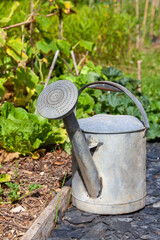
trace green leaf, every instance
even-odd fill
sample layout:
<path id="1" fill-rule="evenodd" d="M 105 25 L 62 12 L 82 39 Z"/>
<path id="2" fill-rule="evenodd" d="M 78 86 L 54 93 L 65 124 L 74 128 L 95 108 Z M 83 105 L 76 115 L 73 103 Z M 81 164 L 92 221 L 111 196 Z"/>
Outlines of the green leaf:
<path id="1" fill-rule="evenodd" d="M 47 39 L 42 39 L 42 40 L 36 43 L 36 45 L 37 49 L 47 54 L 48 53 L 51 51 L 56 52 L 58 49 L 56 45 L 56 42 L 54 40 L 50 41 Z"/>
<path id="2" fill-rule="evenodd" d="M 70 46 L 68 42 L 63 40 L 57 40 L 57 45 L 60 51 L 61 51 L 67 56 L 71 55 L 70 54 Z"/>
<path id="3" fill-rule="evenodd" d="M 92 51 L 94 44 L 93 42 L 84 40 L 80 40 L 79 44 L 80 44 L 81 47 L 87 50 Z"/>
<path id="4" fill-rule="evenodd" d="M 8 187 L 17 192 L 19 192 L 20 191 L 19 186 L 19 184 L 17 183 L 8 182 L 6 183 L 5 183 Z"/>
<path id="5" fill-rule="evenodd" d="M 18 39 L 11 39 L 7 42 L 7 46 L 8 46 L 14 50 L 17 54 L 21 55 L 21 53 L 23 49 L 23 43 L 22 43 L 20 38 L 16 38 Z"/>
<path id="6" fill-rule="evenodd" d="M 34 150 L 35 149 L 38 149 L 42 142 L 41 140 L 37 138 L 33 145 Z"/>
<path id="7" fill-rule="evenodd" d="M 150 139 L 160 138 L 160 125 L 158 124 L 152 124 L 150 127 L 150 128 L 147 134 L 147 138 Z"/>
<path id="8" fill-rule="evenodd" d="M 89 81 L 91 82 L 98 81 L 100 77 L 97 73 L 93 72 L 88 72 L 88 75 L 87 76 Z"/>
<path id="9" fill-rule="evenodd" d="M 11 201 L 11 203 L 13 203 L 19 199 L 20 198 L 20 194 L 19 192 L 18 194 L 16 190 L 12 190 L 8 193 L 8 197 Z"/>
<path id="10" fill-rule="evenodd" d="M 35 184 L 30 184 L 28 187 L 28 191 L 32 192 L 33 191 L 37 189 L 44 187 L 43 186 L 39 184 L 40 185 L 38 185 L 34 183 Z"/>
<path id="11" fill-rule="evenodd" d="M 10 113 L 10 112 L 14 111 L 15 108 L 14 107 L 10 102 L 6 102 L 2 105 L 1 110 L 1 115 L 2 117 L 7 119 Z"/>
<path id="12" fill-rule="evenodd" d="M 108 100 L 109 105 L 114 108 L 115 108 L 120 105 L 120 101 L 116 94 L 115 95 L 109 94 L 107 98 Z"/>
<path id="13" fill-rule="evenodd" d="M 46 30 L 47 28 L 51 27 L 51 21 L 49 20 L 50 19 L 44 16 L 42 17 L 43 16 L 38 16 L 35 18 L 38 23 L 42 26 L 42 28 Z"/>
<path id="14" fill-rule="evenodd" d="M 151 109 L 154 111 L 160 111 L 160 101 L 154 100 L 152 100 L 150 104 Z"/>
<path id="15" fill-rule="evenodd" d="M 113 80 L 117 78 L 118 77 L 122 76 L 122 72 L 121 71 L 116 69 L 112 67 L 110 67 L 108 68 L 102 69 L 102 73 L 106 76 L 108 76 L 106 77 L 110 80 Z"/>
<path id="16" fill-rule="evenodd" d="M 98 114 L 102 113 L 102 104 L 101 103 L 97 103 L 97 105 L 96 103 L 93 109 L 93 111 L 96 113 L 94 114 Z"/>
<path id="17" fill-rule="evenodd" d="M 21 56 L 18 55 L 12 48 L 8 47 L 6 49 L 7 54 L 13 58 L 16 62 L 20 62 L 21 60 Z"/>
<path id="18" fill-rule="evenodd" d="M 3 97 L 4 97 L 5 89 L 6 88 L 2 85 L 8 80 L 4 78 L 0 78 L 0 96 Z"/>
<path id="19" fill-rule="evenodd" d="M 150 122 L 157 124 L 160 122 L 160 114 L 156 114 L 150 113 L 147 115 L 149 119 L 149 123 Z"/>
<path id="20" fill-rule="evenodd" d="M 93 98 L 87 93 L 83 92 L 79 97 L 78 107 L 83 108 L 86 113 L 90 114 L 92 112 L 94 104 L 95 103 Z"/>
<path id="21" fill-rule="evenodd" d="M 2 114 L 0 118 L 0 147 L 13 152 L 18 152 L 24 154 L 29 153 L 36 150 L 37 148 L 52 145 L 56 143 L 64 143 L 67 138 L 67 134 L 65 128 L 64 130 L 58 121 L 52 122 L 52 126 L 47 119 L 45 119 L 39 115 L 28 113 L 22 108 L 15 108 L 11 103 L 5 102 L 1 108 Z"/>
<path id="22" fill-rule="evenodd" d="M 25 81 L 24 82 L 27 84 L 25 85 L 32 89 L 35 88 L 39 80 L 38 76 L 29 68 L 28 67 L 25 69 L 21 67 L 17 69 L 17 80 L 21 82 Z"/>
<path id="23" fill-rule="evenodd" d="M 4 30 L 2 29 L 0 29 L 0 47 L 3 47 L 4 46 L 6 42 L 6 38 L 7 36 Z"/>
<path id="24" fill-rule="evenodd" d="M 9 182 L 11 178 L 11 175 L 7 174 L 0 174 L 0 183 L 2 183 Z"/>
<path id="25" fill-rule="evenodd" d="M 68 137 L 67 139 L 63 145 L 62 146 L 65 151 L 70 155 L 71 153 L 72 145 Z"/>

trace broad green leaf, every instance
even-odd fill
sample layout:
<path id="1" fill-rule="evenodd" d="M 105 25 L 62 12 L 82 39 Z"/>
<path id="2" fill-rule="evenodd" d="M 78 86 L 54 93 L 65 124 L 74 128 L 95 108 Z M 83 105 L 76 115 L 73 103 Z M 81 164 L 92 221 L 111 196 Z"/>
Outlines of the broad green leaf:
<path id="1" fill-rule="evenodd" d="M 149 119 L 149 123 L 150 122 L 158 124 L 160 121 L 160 114 L 156 114 L 150 113 L 147 115 Z"/>
<path id="2" fill-rule="evenodd" d="M 96 113 L 94 114 L 98 114 L 102 113 L 102 104 L 101 103 L 97 103 L 97 105 L 96 103 L 93 109 L 93 111 Z"/>
<path id="3" fill-rule="evenodd" d="M 67 138 L 67 134 L 65 129 L 60 128 L 56 128 L 53 132 L 54 133 L 55 143 L 63 144 Z"/>
<path id="4" fill-rule="evenodd" d="M 36 20 L 42 27 L 42 28 L 46 30 L 47 28 L 51 27 L 51 20 L 50 22 L 49 18 L 42 16 L 44 17 L 40 16 L 38 16 L 37 15 Z"/>
<path id="5" fill-rule="evenodd" d="M 0 29 L 0 47 L 3 47 L 4 46 L 6 42 L 6 38 L 7 36 L 4 30 L 2 29 Z"/>
<path id="6" fill-rule="evenodd" d="M 79 45 L 80 43 L 80 46 L 87 50 L 92 51 L 94 44 L 93 42 L 88 41 L 84 40 L 80 40 Z"/>
<path id="7" fill-rule="evenodd" d="M 0 183 L 2 183 L 9 182 L 11 178 L 11 175 L 7 174 L 0 174 Z"/>
<path id="8" fill-rule="evenodd" d="M 12 48 L 8 47 L 6 49 L 7 54 L 13 58 L 16 62 L 20 62 L 22 60 L 20 55 L 15 52 Z"/>
<path id="9" fill-rule="evenodd" d="M 150 105 L 152 110 L 154 111 L 158 111 L 159 113 L 160 109 L 160 101 L 154 100 L 152 101 L 151 101 Z"/>
<path id="10" fill-rule="evenodd" d="M 88 75 L 87 76 L 89 81 L 91 82 L 98 81 L 100 77 L 97 73 L 93 72 L 88 72 Z"/>
<path id="11" fill-rule="evenodd" d="M 41 140 L 37 138 L 33 145 L 34 150 L 35 149 L 38 149 L 40 145 L 42 142 Z"/>
<path id="12" fill-rule="evenodd" d="M 79 99 L 78 106 L 83 108 L 86 113 L 90 114 L 93 109 L 94 103 L 95 103 L 93 98 L 87 93 L 83 92 L 85 93 L 82 93 L 79 97 Z"/>
<path id="13" fill-rule="evenodd" d="M 152 124 L 150 127 L 150 128 L 147 134 L 147 137 L 150 139 L 160 138 L 160 125 L 158 124 Z"/>
<path id="14" fill-rule="evenodd" d="M 14 112 L 15 109 L 13 105 L 9 102 L 6 102 L 2 105 L 1 110 L 1 116 L 6 119 L 7 119 L 10 113 L 13 112 Z"/>
<path id="15" fill-rule="evenodd" d="M 20 38 L 16 38 L 18 39 L 10 39 L 7 43 L 8 46 L 14 50 L 17 54 L 21 55 L 21 51 L 23 50 L 23 43 L 22 43 Z"/>
<path id="16" fill-rule="evenodd" d="M 36 43 L 36 45 L 37 49 L 45 53 L 49 53 L 50 51 L 57 52 L 55 51 L 59 49 L 57 47 L 55 41 L 51 40 L 53 41 L 50 41 L 46 39 L 42 39 L 42 40 Z"/>
<path id="17" fill-rule="evenodd" d="M 70 55 L 70 46 L 68 42 L 63 40 L 57 40 L 57 45 L 60 51 L 61 51 L 68 56 Z"/>
<path id="18" fill-rule="evenodd" d="M 114 95 L 110 94 L 109 94 L 107 98 L 108 100 L 109 105 L 114 108 L 120 105 L 120 101 L 117 95 L 115 93 Z"/>
<path id="19" fill-rule="evenodd" d="M 141 114 L 140 113 L 138 109 L 138 108 L 130 106 L 126 109 L 126 111 L 127 115 L 131 115 L 137 117 Z"/>
<path id="20" fill-rule="evenodd" d="M 122 76 L 122 72 L 121 71 L 116 69 L 112 67 L 107 68 L 103 69 L 102 68 L 102 73 L 106 76 L 108 76 L 106 77 L 110 80 L 113 80 L 120 76 Z"/>
<path id="21" fill-rule="evenodd" d="M 0 96 L 3 97 L 4 97 L 5 89 L 6 88 L 2 85 L 8 80 L 4 78 L 0 78 Z"/>
<path id="22" fill-rule="evenodd" d="M 26 85 L 27 86 L 32 89 L 35 88 L 39 80 L 38 76 L 29 68 L 24 69 L 24 68 L 21 67 L 17 69 L 17 77 L 18 81 L 23 81 L 21 82 L 25 81 Z"/>

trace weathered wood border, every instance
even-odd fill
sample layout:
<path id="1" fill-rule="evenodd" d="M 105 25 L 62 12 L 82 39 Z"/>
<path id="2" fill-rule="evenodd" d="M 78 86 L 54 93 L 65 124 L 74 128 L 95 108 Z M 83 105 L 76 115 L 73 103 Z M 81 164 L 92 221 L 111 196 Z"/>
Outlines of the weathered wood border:
<path id="1" fill-rule="evenodd" d="M 61 211 L 62 215 L 67 209 L 69 205 L 71 194 L 71 187 L 69 186 L 64 186 L 59 194 L 57 194 L 54 198 L 44 210 L 24 235 L 21 240 L 46 240 L 47 236 L 48 238 L 55 225 L 55 223 L 56 211 L 58 205 L 58 210 Z"/>

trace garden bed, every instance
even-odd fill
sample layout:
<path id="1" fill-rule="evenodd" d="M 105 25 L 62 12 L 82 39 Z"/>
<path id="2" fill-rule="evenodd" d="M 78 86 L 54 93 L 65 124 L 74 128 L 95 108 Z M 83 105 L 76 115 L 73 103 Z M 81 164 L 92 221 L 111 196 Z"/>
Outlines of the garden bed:
<path id="1" fill-rule="evenodd" d="M 12 204 L 0 204 L 0 239 L 21 239 L 22 237 L 45 208 L 54 197 L 61 189 L 63 180 L 67 181 L 71 175 L 71 157 L 66 152 L 62 151 L 48 152 L 45 155 L 44 152 L 39 159 L 35 160 L 31 156 L 25 157 L 20 157 L 10 162 L 5 160 L 11 160 L 11 154 L 8 159 L 8 154 L 1 149 L 0 155 L 0 159 L 2 167 L 0 172 L 6 174 L 11 174 L 11 180 L 13 183 L 16 182 L 20 185 L 20 191 L 21 195 L 25 194 L 29 185 L 34 183 L 42 185 L 42 187 L 34 191 L 29 195 L 18 201 Z M 8 187 L 3 183 L 4 194 L 3 201 L 5 202 L 9 201 L 7 197 L 7 191 L 9 191 Z M 17 210 L 17 207 L 20 207 L 20 210 Z"/>

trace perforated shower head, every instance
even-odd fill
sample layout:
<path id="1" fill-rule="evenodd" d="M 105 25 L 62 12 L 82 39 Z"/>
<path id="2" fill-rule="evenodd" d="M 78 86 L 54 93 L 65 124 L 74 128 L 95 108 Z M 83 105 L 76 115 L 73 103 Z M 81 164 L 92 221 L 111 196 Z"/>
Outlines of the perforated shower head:
<path id="1" fill-rule="evenodd" d="M 51 119 L 57 119 L 64 118 L 70 114 L 73 110 L 74 109 L 78 99 L 78 90 L 74 83 L 71 82 L 67 80 L 59 80 L 49 85 L 45 88 L 44 89 L 39 96 L 37 102 L 37 109 L 40 115 L 41 115 L 46 118 Z"/>

